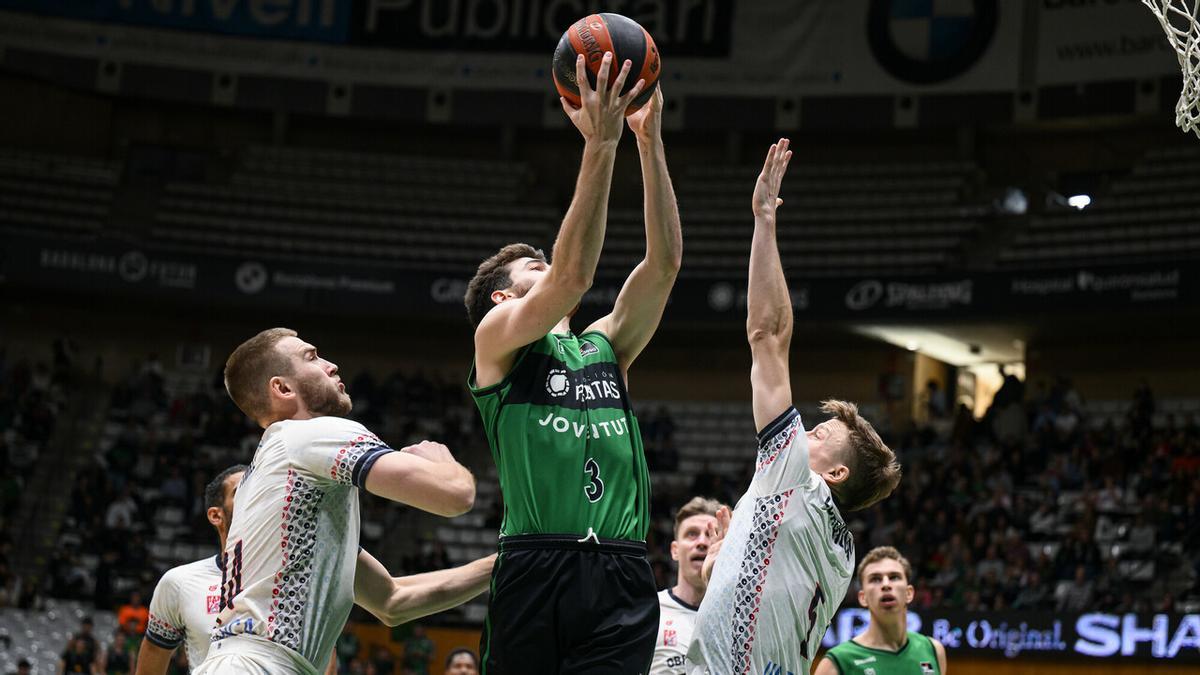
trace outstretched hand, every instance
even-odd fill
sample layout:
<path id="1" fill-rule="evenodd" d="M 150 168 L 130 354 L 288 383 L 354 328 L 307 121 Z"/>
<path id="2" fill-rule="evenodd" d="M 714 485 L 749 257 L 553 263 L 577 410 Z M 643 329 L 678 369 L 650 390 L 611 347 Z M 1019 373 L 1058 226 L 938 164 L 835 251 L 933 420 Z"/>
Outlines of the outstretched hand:
<path id="1" fill-rule="evenodd" d="M 638 110 L 626 116 L 626 121 L 631 130 L 640 141 L 648 141 L 661 137 L 661 121 L 663 106 L 663 96 L 659 85 L 655 90 L 649 101 Z"/>
<path id="2" fill-rule="evenodd" d="M 701 571 L 701 577 L 706 587 L 710 580 L 714 566 L 722 546 L 723 541 L 728 531 L 731 518 L 731 514 L 728 506 L 721 506 L 715 515 L 717 523 L 709 523 L 707 530 L 707 535 L 709 543 Z"/>
<path id="3" fill-rule="evenodd" d="M 619 95 L 631 68 L 631 61 L 625 61 L 610 88 L 609 80 L 613 57 L 612 52 L 605 52 L 597 77 L 596 89 L 592 88 L 588 79 L 585 59 L 582 54 L 576 57 L 576 83 L 578 87 L 581 106 L 577 108 L 570 104 L 565 97 L 560 97 L 562 107 L 572 122 L 587 140 L 614 141 L 619 140 L 623 127 L 624 112 L 629 105 L 642 91 L 646 81 L 640 79 L 624 96 Z"/>
<path id="4" fill-rule="evenodd" d="M 773 217 L 778 206 L 782 205 L 783 201 L 779 196 L 781 183 L 792 155 L 789 148 L 790 140 L 782 137 L 778 142 L 770 146 L 762 171 L 758 177 L 752 199 L 752 209 L 756 218 L 763 217 Z"/>

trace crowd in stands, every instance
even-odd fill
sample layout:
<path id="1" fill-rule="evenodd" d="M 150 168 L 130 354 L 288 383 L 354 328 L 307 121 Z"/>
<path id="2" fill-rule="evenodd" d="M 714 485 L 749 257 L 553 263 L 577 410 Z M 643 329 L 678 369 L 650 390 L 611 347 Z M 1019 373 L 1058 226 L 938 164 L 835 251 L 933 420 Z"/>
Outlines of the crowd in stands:
<path id="1" fill-rule="evenodd" d="M 117 625 L 111 635 L 101 635 L 95 632 L 93 619 L 89 616 L 82 619 L 78 629 L 68 638 L 59 658 L 58 667 L 60 673 L 99 673 L 122 675 L 135 672 L 138 653 L 146 627 L 147 609 L 136 593 L 128 603 L 119 607 Z M 189 672 L 185 654 L 180 650 L 169 665 L 167 675 L 185 675 Z"/>
<path id="2" fill-rule="evenodd" d="M 1114 612 L 1175 612 L 1177 600 L 1199 590 L 1200 570 L 1194 566 L 1200 546 L 1200 429 L 1194 414 L 1185 420 L 1169 414 L 1157 428 L 1154 399 L 1148 387 L 1139 387 L 1123 417 L 1095 417 L 1068 378 L 1060 377 L 1026 394 L 1024 384 L 1010 374 L 981 421 L 961 407 L 940 436 L 929 426 L 896 442 L 906 473 L 895 495 L 867 512 L 854 517 L 859 550 L 883 544 L 895 545 L 913 562 L 917 588 L 914 609 L 1085 611 L 1098 606 Z"/>
<path id="3" fill-rule="evenodd" d="M 18 531 L 15 524 L 21 500 L 38 461 L 53 433 L 57 416 L 66 402 L 65 388 L 69 386 L 74 375 L 76 348 L 72 340 L 58 339 L 52 343 L 48 360 L 10 353 L 0 344 L 0 458 L 6 468 L 0 476 L 0 607 L 13 606 L 25 608 L 38 607 L 41 593 L 37 578 L 20 578 L 12 569 L 12 557 Z"/>
<path id="4" fill-rule="evenodd" d="M 375 645 L 367 651 L 366 657 L 361 656 L 363 650 L 358 635 L 347 626 L 335 645 L 338 672 L 350 675 L 383 675 L 396 673 L 398 668 L 401 675 L 430 675 L 437 672 L 433 659 L 435 644 L 429 637 L 420 623 L 414 623 L 401 642 L 403 646 L 402 655 L 398 660 L 386 647 Z M 479 659 L 471 648 L 464 647 L 452 649 L 444 661 L 444 675 L 478 675 L 480 668 Z"/>

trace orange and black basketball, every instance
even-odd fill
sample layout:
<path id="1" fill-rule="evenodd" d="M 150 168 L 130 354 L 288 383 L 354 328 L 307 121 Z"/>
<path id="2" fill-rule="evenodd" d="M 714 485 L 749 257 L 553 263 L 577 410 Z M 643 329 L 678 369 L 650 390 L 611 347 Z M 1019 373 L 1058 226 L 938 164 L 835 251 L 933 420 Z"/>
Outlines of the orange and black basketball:
<path id="1" fill-rule="evenodd" d="M 582 53 L 585 57 L 589 81 L 592 87 L 596 87 L 596 79 L 605 51 L 612 51 L 614 56 L 609 81 L 610 87 L 620 70 L 621 64 L 627 59 L 631 61 L 631 69 L 620 94 L 625 94 L 641 79 L 645 80 L 644 89 L 627 109 L 627 114 L 637 110 L 651 98 L 661 72 L 661 60 L 656 46 L 651 36 L 640 24 L 622 15 L 610 13 L 591 14 L 576 22 L 563 34 L 554 53 L 552 71 L 557 91 L 577 108 L 581 104 L 576 78 L 576 56 Z"/>

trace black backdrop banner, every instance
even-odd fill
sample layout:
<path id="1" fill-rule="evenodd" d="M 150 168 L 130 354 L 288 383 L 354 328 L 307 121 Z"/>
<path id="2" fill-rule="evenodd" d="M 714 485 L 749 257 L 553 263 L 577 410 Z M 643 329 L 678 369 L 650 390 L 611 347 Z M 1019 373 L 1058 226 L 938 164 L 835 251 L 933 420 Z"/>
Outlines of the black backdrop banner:
<path id="1" fill-rule="evenodd" d="M 0 286 L 34 292 L 40 289 L 116 297 L 141 297 L 211 306 L 266 307 L 346 314 L 366 311 L 431 318 L 462 318 L 466 277 L 426 271 L 408 271 L 395 266 L 341 265 L 334 261 L 315 263 L 248 257 L 208 256 L 110 240 L 90 242 L 8 237 L 0 247 Z M 798 317 L 845 320 L 967 318 L 1154 307 L 1196 306 L 1200 301 L 1200 272 L 1190 267 L 1167 263 L 1141 266 L 1072 268 L 1054 271 L 997 273 L 907 278 L 873 277 L 803 280 L 798 270 L 789 270 L 793 306 Z M 676 285 L 665 317 L 669 321 L 732 323 L 745 321 L 746 279 L 682 279 Z M 601 278 L 584 298 L 580 319 L 591 318 L 609 311 L 624 280 Z"/>

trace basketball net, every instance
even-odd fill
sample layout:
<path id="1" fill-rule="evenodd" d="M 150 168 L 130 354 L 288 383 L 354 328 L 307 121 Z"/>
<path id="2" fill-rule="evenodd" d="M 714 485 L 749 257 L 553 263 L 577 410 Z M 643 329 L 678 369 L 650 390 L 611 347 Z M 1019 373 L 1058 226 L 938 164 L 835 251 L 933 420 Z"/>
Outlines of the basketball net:
<path id="1" fill-rule="evenodd" d="M 1197 18 L 1200 0 L 1143 0 L 1144 4 L 1152 10 L 1159 20 L 1177 54 L 1183 76 L 1182 92 L 1176 108 L 1176 124 L 1185 132 L 1190 131 L 1200 137 L 1200 25 Z"/>

